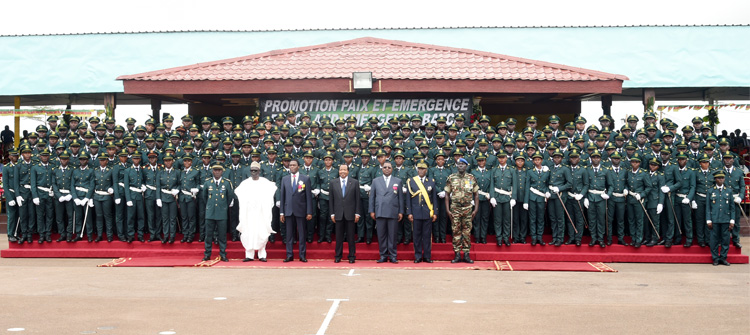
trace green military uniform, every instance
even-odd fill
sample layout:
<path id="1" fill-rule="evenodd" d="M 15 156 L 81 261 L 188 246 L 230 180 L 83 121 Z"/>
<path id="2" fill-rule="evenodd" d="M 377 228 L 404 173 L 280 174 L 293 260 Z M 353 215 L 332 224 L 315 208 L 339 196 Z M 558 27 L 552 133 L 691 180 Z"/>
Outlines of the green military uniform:
<path id="1" fill-rule="evenodd" d="M 608 168 L 608 172 L 609 188 L 607 194 L 611 196 L 607 203 L 607 211 L 608 215 L 606 229 L 606 242 L 609 246 L 612 242 L 612 232 L 616 229 L 619 244 L 625 244 L 624 238 L 625 234 L 625 226 L 626 200 L 628 189 L 627 183 L 628 171 L 627 173 L 628 166 L 624 166 L 622 162 L 616 167 L 613 165 Z M 621 157 L 618 152 L 611 157 Z M 639 157 L 640 160 L 640 155 L 635 155 L 632 157 Z"/>
<path id="2" fill-rule="evenodd" d="M 475 240 L 478 243 L 486 244 L 486 238 L 490 217 L 490 201 L 492 189 L 493 177 L 493 172 L 485 168 L 481 168 L 477 167 L 471 171 L 478 185 L 479 203 L 475 204 L 479 209 L 473 223 Z M 480 153 L 477 157 L 477 161 L 484 160 L 486 165 L 486 156 Z"/>
<path id="3" fill-rule="evenodd" d="M 235 188 L 238 185 L 249 175 L 246 168 L 241 165 L 230 164 L 224 172 L 223 177 L 229 180 Z M 239 223 L 239 206 L 234 206 L 229 208 L 228 231 L 232 237 L 232 241 L 239 241 L 239 232 L 236 230 Z M 235 156 L 239 155 L 239 151 L 234 151 L 231 156 Z M 234 199 L 235 202 L 239 200 Z"/>
<path id="4" fill-rule="evenodd" d="M 529 218 L 530 234 L 532 238 L 531 245 L 539 244 L 544 245 L 542 237 L 544 228 L 545 206 L 550 195 L 548 188 L 551 172 L 546 166 L 540 166 L 540 168 L 532 168 L 526 171 L 526 185 L 530 191 L 526 193 L 524 201 L 525 207 L 529 212 Z M 542 154 L 536 153 L 531 158 L 542 158 Z"/>
<path id="5" fill-rule="evenodd" d="M 36 208 L 32 202 L 31 181 L 31 171 L 34 164 L 31 158 L 27 161 L 22 158 L 15 167 L 15 183 L 14 187 L 19 214 L 19 228 L 17 229 L 20 233 L 19 238 L 19 243 L 26 241 L 31 242 L 36 222 Z M 22 149 L 22 153 L 25 151 L 31 152 L 29 147 Z"/>
<path id="6" fill-rule="evenodd" d="M 697 240 L 699 246 L 703 247 L 706 246 L 712 233 L 708 228 L 706 224 L 707 216 L 706 208 L 704 204 L 707 198 L 707 195 L 714 185 L 714 180 L 713 171 L 710 169 L 704 170 L 699 166 L 695 172 L 696 178 L 696 189 L 694 201 L 695 213 L 694 229 Z M 710 157 L 708 155 L 702 154 L 698 159 L 699 162 L 708 162 Z"/>
<path id="7" fill-rule="evenodd" d="M 111 167 L 103 167 L 100 166 L 93 169 L 94 187 L 93 201 L 94 205 L 96 229 L 98 236 L 96 241 L 101 241 L 105 232 L 105 226 L 108 241 L 112 242 L 114 233 L 113 228 L 112 205 L 113 204 L 112 197 L 115 191 L 113 187 L 113 173 Z M 108 159 L 106 154 L 102 154 L 99 158 L 99 161 Z"/>
<path id="8" fill-rule="evenodd" d="M 145 211 L 144 193 L 147 189 L 145 185 L 144 170 L 140 165 L 133 164 L 124 171 L 124 176 L 123 180 L 124 186 L 124 196 L 126 203 L 127 211 L 126 228 L 126 237 L 129 242 L 136 238 L 144 243 L 145 226 L 146 222 Z M 136 152 L 140 157 L 140 152 Z"/>
<path id="9" fill-rule="evenodd" d="M 568 197 L 568 192 L 572 186 L 572 178 L 570 170 L 567 166 L 561 165 L 553 165 L 550 169 L 550 175 L 548 185 L 550 196 L 548 200 L 549 215 L 552 231 L 552 235 L 553 239 L 551 243 L 559 247 L 563 242 L 565 233 L 565 227 L 566 209 L 564 205 Z M 553 157 L 562 157 L 562 152 L 557 148 L 553 154 Z M 557 190 L 552 189 L 557 187 Z"/>
<path id="10" fill-rule="evenodd" d="M 629 192 L 628 195 L 627 209 L 628 225 L 630 232 L 633 246 L 637 248 L 641 246 L 643 239 L 644 209 L 642 205 L 647 195 L 650 191 L 651 187 L 648 182 L 650 178 L 645 170 L 638 168 L 635 172 L 632 168 L 628 170 L 627 183 Z M 635 160 L 640 161 L 640 157 L 636 156 L 631 159 L 631 162 Z"/>
<path id="11" fill-rule="evenodd" d="M 491 198 L 490 202 L 495 204 L 493 207 L 494 225 L 497 241 L 499 247 L 503 242 L 510 246 L 511 230 L 511 225 L 513 208 L 517 201 L 517 197 L 518 191 L 516 177 L 516 170 L 510 166 L 509 167 L 506 160 L 506 164 L 502 166 L 498 165 L 492 173 L 490 192 Z M 500 157 L 507 157 L 506 153 L 502 152 Z"/>
<path id="12" fill-rule="evenodd" d="M 742 200 L 745 196 L 745 186 L 744 175 L 741 169 L 732 166 L 731 168 L 724 167 L 722 168 L 726 177 L 725 178 L 725 183 L 726 187 L 731 188 L 734 196 L 733 200 L 735 201 L 734 218 L 735 222 L 739 223 L 741 211 L 739 207 Z M 739 224 L 736 224 L 731 234 L 732 243 L 737 247 L 741 248 L 739 241 Z M 732 156 L 732 152 L 728 152 L 723 158 L 727 158 L 728 156 Z"/>
<path id="13" fill-rule="evenodd" d="M 180 190 L 179 199 L 180 211 L 182 222 L 182 229 L 183 237 L 182 242 L 192 243 L 196 230 L 196 210 L 197 202 L 196 198 L 200 190 L 200 187 L 203 183 L 200 177 L 200 172 L 192 167 L 185 169 L 179 173 L 179 180 Z M 186 155 L 182 160 L 192 160 L 192 156 Z"/>
<path id="14" fill-rule="evenodd" d="M 369 163 L 360 167 L 359 174 L 360 194 L 360 198 L 362 202 L 362 208 L 365 213 L 370 213 L 369 206 L 369 192 L 373 179 L 372 175 L 376 165 L 374 165 Z M 357 230 L 358 242 L 366 241 L 367 245 L 371 243 L 374 226 L 374 222 L 370 216 L 371 215 L 363 215 L 357 223 Z M 365 154 L 369 156 L 369 153 Z"/>
<path id="15" fill-rule="evenodd" d="M 643 241 L 646 242 L 649 247 L 656 245 L 658 241 L 658 238 L 656 232 L 660 232 L 660 216 L 664 209 L 663 203 L 666 196 L 660 189 L 666 184 L 663 172 L 658 171 L 650 171 L 650 168 L 648 172 L 649 176 L 648 182 L 650 189 L 645 199 L 645 206 L 647 210 L 648 216 L 651 220 L 647 225 L 644 221 L 643 234 L 644 238 Z M 647 163 L 651 166 L 656 165 L 660 165 L 660 162 L 656 159 L 652 159 Z M 650 226 L 652 222 L 654 226 Z"/>
<path id="16" fill-rule="evenodd" d="M 162 227 L 163 236 L 162 243 L 174 243 L 177 226 L 177 197 L 180 188 L 179 183 L 180 180 L 179 173 L 173 166 L 170 170 L 165 167 L 158 172 L 156 180 L 156 188 L 158 193 L 157 200 L 157 206 L 161 207 Z M 170 154 L 164 156 L 164 160 L 174 160 L 174 157 Z"/>
<path id="17" fill-rule="evenodd" d="M 451 201 L 449 209 L 452 217 L 453 249 L 456 254 L 455 262 L 459 257 L 458 252 L 464 251 L 464 260 L 470 260 L 468 255 L 470 250 L 471 243 L 472 213 L 472 202 L 476 197 L 476 195 L 479 190 L 479 186 L 474 176 L 468 173 L 463 174 L 455 173 L 448 177 L 444 190 L 448 195 L 447 200 Z"/>
<path id="18" fill-rule="evenodd" d="M 529 217 L 528 210 L 524 207 L 526 195 L 528 191 L 527 186 L 527 169 L 524 167 L 519 167 L 515 164 L 512 168 L 516 186 L 516 203 L 512 210 L 512 236 L 514 243 L 526 244 L 526 238 L 529 234 Z M 513 158 L 514 162 L 512 163 L 517 163 L 518 160 L 525 160 L 524 155 L 519 155 Z"/>
<path id="19" fill-rule="evenodd" d="M 567 193 L 568 198 L 565 204 L 573 222 L 567 225 L 569 239 L 566 244 L 575 244 L 580 247 L 584 226 L 584 216 L 582 199 L 586 197 L 588 192 L 588 171 L 583 167 L 579 165 L 568 167 L 571 174 L 571 188 Z M 569 153 L 569 157 L 580 157 L 579 153 L 576 151 Z"/>
<path id="20" fill-rule="evenodd" d="M 162 230 L 161 207 L 157 206 L 156 200 L 160 198 L 161 191 L 157 188 L 157 179 L 159 174 L 163 167 L 157 164 L 153 165 L 149 163 L 143 168 L 143 182 L 146 188 L 145 192 L 143 193 L 145 206 L 146 220 L 150 236 L 149 241 L 157 241 Z M 150 153 L 149 156 L 156 156 L 156 153 Z"/>
<path id="21" fill-rule="evenodd" d="M 591 241 L 588 246 L 592 246 L 599 242 L 601 247 L 605 247 L 605 232 L 612 232 L 609 228 L 611 222 L 607 216 L 608 199 L 611 197 L 612 190 L 610 176 L 610 170 L 600 164 L 597 166 L 590 166 L 586 168 L 588 175 L 588 190 L 586 199 L 583 204 L 588 208 L 589 230 L 591 234 Z M 592 153 L 592 157 L 601 156 L 600 152 L 596 151 Z"/>
<path id="22" fill-rule="evenodd" d="M 7 233 L 9 242 L 16 242 L 19 240 L 16 236 L 17 227 L 19 223 L 19 207 L 16 203 L 16 192 L 14 188 L 15 186 L 17 164 L 11 161 L 4 166 L 2 180 L 4 188 L 4 195 L 6 199 L 7 209 L 6 207 L 7 219 Z M 19 157 L 17 151 L 13 150 L 9 154 L 15 157 Z"/>
<path id="23" fill-rule="evenodd" d="M 209 165 L 201 164 L 200 166 L 196 167 L 199 171 L 200 189 L 196 199 L 197 201 L 196 205 L 197 209 L 197 223 L 196 228 L 198 231 L 199 236 L 198 241 L 203 243 L 205 240 L 205 211 L 206 207 L 204 202 L 203 192 L 205 191 L 203 188 L 204 182 L 212 177 L 211 163 L 209 161 Z M 211 158 L 211 154 L 209 152 L 205 152 L 200 156 L 205 157 L 203 156 Z M 273 176 L 268 180 L 274 181 Z"/>
<path id="24" fill-rule="evenodd" d="M 89 242 L 93 241 L 93 236 L 95 232 L 95 227 L 93 223 L 93 219 L 95 215 L 94 211 L 89 204 L 93 204 L 93 198 L 95 182 L 93 170 L 88 165 L 84 166 L 79 161 L 79 167 L 74 169 L 72 173 L 72 177 L 71 193 L 74 205 L 75 227 L 68 227 L 68 234 L 72 234 L 76 237 L 80 237 L 85 223 L 86 228 Z M 79 160 L 84 160 L 88 161 L 89 157 L 88 153 L 83 153 L 79 156 Z"/>
<path id="25" fill-rule="evenodd" d="M 40 161 L 37 165 L 33 166 L 31 170 L 31 184 L 32 202 L 36 210 L 36 225 L 40 244 L 45 240 L 51 243 L 51 231 L 53 218 L 54 200 L 54 194 L 52 188 L 53 167 L 49 162 L 45 164 Z M 39 154 L 43 156 L 50 156 L 49 150 L 45 149 Z"/>
<path id="26" fill-rule="evenodd" d="M 729 265 L 726 259 L 730 242 L 731 231 L 730 226 L 736 225 L 735 217 L 736 205 L 733 203 L 734 193 L 733 189 L 725 185 L 720 186 L 716 185 L 709 190 L 705 204 L 707 216 L 707 221 L 712 225 L 710 229 L 712 232 L 710 240 L 710 246 L 712 258 L 715 266 L 719 263 Z M 719 170 L 714 173 L 714 178 L 725 178 L 724 170 Z"/>
<path id="27" fill-rule="evenodd" d="M 231 202 L 235 197 L 232 184 L 228 179 L 224 178 L 217 180 L 213 177 L 204 182 L 203 186 L 204 194 L 204 200 L 206 204 L 206 228 L 204 260 L 208 260 L 211 255 L 213 234 L 214 230 L 218 230 L 218 236 L 220 252 L 220 256 L 222 260 L 226 260 L 226 247 L 228 208 Z M 211 169 L 224 169 L 221 165 L 214 165 Z"/>
<path id="28" fill-rule="evenodd" d="M 438 219 L 436 221 L 433 225 L 433 236 L 436 243 L 445 243 L 446 241 L 447 230 L 448 224 L 447 209 L 444 201 L 438 201 L 437 208 Z M 430 178 L 434 179 L 438 190 L 444 190 L 449 176 L 456 171 L 444 166 L 442 167 L 435 166 L 435 167 L 430 168 L 429 174 Z M 442 191 L 437 193 L 443 195 L 439 198 L 445 198 L 445 193 Z M 442 156 L 443 154 L 439 152 L 438 156 Z"/>
<path id="29" fill-rule="evenodd" d="M 685 236 L 685 240 L 684 247 L 691 247 L 693 239 L 693 230 L 691 204 L 695 197 L 696 180 L 695 171 L 687 166 L 687 156 L 681 154 L 676 158 L 685 160 L 685 166 L 677 168 L 676 173 L 678 177 L 679 187 L 675 190 L 674 205 L 674 209 L 676 213 L 676 222 L 682 226 L 682 230 Z"/>
<path id="30" fill-rule="evenodd" d="M 329 184 L 331 180 L 338 178 L 338 170 L 332 166 L 330 170 L 328 170 L 324 167 L 318 170 L 316 178 L 317 186 L 313 186 L 313 189 L 319 190 L 318 196 L 319 212 L 318 220 L 319 230 L 319 236 L 318 243 L 325 241 L 332 242 L 331 235 L 333 232 L 333 224 L 330 218 L 330 210 L 328 206 L 329 200 Z M 333 160 L 332 156 L 327 154 L 323 157 L 329 157 Z"/>
<path id="31" fill-rule="evenodd" d="M 676 164 L 671 162 L 661 163 L 660 170 L 664 175 L 665 183 L 662 187 L 662 191 L 665 195 L 664 205 L 665 215 L 660 215 L 662 234 L 666 245 L 668 240 L 670 247 L 672 243 L 676 244 L 680 243 L 681 236 L 679 233 L 679 229 L 675 224 L 675 212 L 673 212 L 675 197 L 676 199 L 676 190 L 681 186 L 680 177 L 677 172 L 678 169 Z"/>
<path id="32" fill-rule="evenodd" d="M 54 197 L 53 201 L 55 205 L 55 218 L 57 230 L 60 234 L 59 242 L 65 240 L 71 242 L 78 237 L 73 234 L 74 224 L 74 204 L 72 200 L 71 190 L 73 171 L 74 170 L 69 164 L 64 167 L 61 166 L 53 169 L 53 181 L 52 188 L 54 193 Z M 69 158 L 68 152 L 63 152 L 59 158 Z"/>
<path id="33" fill-rule="evenodd" d="M 128 241 L 127 234 L 127 209 L 125 197 L 125 186 L 124 182 L 125 174 L 131 163 L 125 163 L 119 162 L 112 167 L 113 183 L 113 187 L 116 195 L 113 199 L 114 202 L 115 214 L 114 218 L 117 236 L 122 241 Z M 119 154 L 119 156 L 126 156 L 128 155 L 127 151 L 123 149 Z"/>

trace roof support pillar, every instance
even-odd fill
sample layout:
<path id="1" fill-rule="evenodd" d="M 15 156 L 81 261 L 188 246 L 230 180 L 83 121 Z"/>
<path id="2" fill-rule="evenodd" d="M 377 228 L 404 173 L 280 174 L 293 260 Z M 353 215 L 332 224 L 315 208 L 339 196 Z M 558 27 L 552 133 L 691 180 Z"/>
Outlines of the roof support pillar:
<path id="1" fill-rule="evenodd" d="M 646 88 L 648 89 L 643 89 L 642 98 L 642 103 L 644 107 L 644 112 L 648 111 L 650 107 L 649 106 L 649 100 L 653 99 L 655 102 L 655 90 L 651 88 Z"/>
<path id="2" fill-rule="evenodd" d="M 106 116 L 114 118 L 115 117 L 116 101 L 116 94 L 114 93 L 105 93 L 104 96 L 104 105 L 106 112 Z"/>
<path id="3" fill-rule="evenodd" d="M 15 134 L 14 143 L 14 147 L 17 148 L 19 147 L 21 137 L 20 130 L 20 116 L 16 115 L 14 117 L 14 136 Z M 19 110 L 20 108 L 20 96 L 15 96 L 14 99 L 14 109 Z"/>
<path id="4" fill-rule="evenodd" d="M 162 100 L 153 98 L 152 97 L 151 102 L 152 116 L 155 121 L 156 125 L 157 124 L 161 122 L 160 117 L 160 113 Z"/>
<path id="5" fill-rule="evenodd" d="M 601 95 L 601 100 L 603 115 L 611 116 L 611 108 L 613 99 L 612 95 L 603 95 L 602 97 Z"/>

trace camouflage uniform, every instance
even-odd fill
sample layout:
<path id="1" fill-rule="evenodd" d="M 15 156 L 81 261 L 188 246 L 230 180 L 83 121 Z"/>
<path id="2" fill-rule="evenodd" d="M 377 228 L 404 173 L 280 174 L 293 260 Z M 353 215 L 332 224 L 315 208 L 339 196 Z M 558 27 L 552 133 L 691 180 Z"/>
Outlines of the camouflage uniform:
<path id="1" fill-rule="evenodd" d="M 451 202 L 450 211 L 453 218 L 452 228 L 453 234 L 453 246 L 454 252 L 470 252 L 470 234 L 472 226 L 472 207 L 471 203 L 474 198 L 474 194 L 479 190 L 479 186 L 474 176 L 466 172 L 462 178 L 458 172 L 448 176 L 448 180 L 444 189 L 446 193 L 450 194 Z"/>

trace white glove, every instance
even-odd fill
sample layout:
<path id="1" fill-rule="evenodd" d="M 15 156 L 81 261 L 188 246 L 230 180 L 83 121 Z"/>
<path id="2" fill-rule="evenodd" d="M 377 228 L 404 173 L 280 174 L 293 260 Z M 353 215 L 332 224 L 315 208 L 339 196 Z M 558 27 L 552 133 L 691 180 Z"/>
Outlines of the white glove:
<path id="1" fill-rule="evenodd" d="M 320 189 L 315 189 L 310 192 L 315 196 L 318 196 L 320 192 Z"/>
<path id="2" fill-rule="evenodd" d="M 365 192 L 369 192 L 371 188 L 371 186 L 369 185 L 364 185 L 363 190 L 364 188 Z"/>
<path id="3" fill-rule="evenodd" d="M 497 202 L 495 198 L 491 198 L 490 201 L 490 202 L 493 208 L 494 207 L 497 205 Z"/>
<path id="4" fill-rule="evenodd" d="M 735 220 L 731 219 L 733 220 L 730 220 L 730 224 L 735 224 Z"/>
<path id="5" fill-rule="evenodd" d="M 511 199 L 510 202 L 510 206 L 513 207 L 515 206 L 517 202 L 516 201 L 515 199 Z"/>
<path id="6" fill-rule="evenodd" d="M 94 203 L 93 199 L 89 199 L 91 200 L 88 200 L 88 206 L 93 208 L 94 207 Z"/>
<path id="7" fill-rule="evenodd" d="M 545 198 L 549 199 L 551 196 L 552 195 L 548 192 L 545 193 Z"/>
<path id="8" fill-rule="evenodd" d="M 126 206 L 131 207 L 133 206 L 133 202 L 131 201 L 127 201 L 126 204 Z"/>
<path id="9" fill-rule="evenodd" d="M 107 193 L 111 194 L 115 193 L 114 192 L 113 188 L 108 188 Z"/>
<path id="10" fill-rule="evenodd" d="M 40 203 L 40 199 L 38 198 L 33 198 L 32 202 L 36 205 L 39 205 Z"/>
<path id="11" fill-rule="evenodd" d="M 583 199 L 583 195 L 581 194 L 575 194 L 574 198 L 575 198 L 576 201 L 581 201 L 579 200 Z"/>
<path id="12" fill-rule="evenodd" d="M 542 166 L 542 171 L 544 172 L 548 172 L 549 170 L 549 168 L 545 165 L 546 166 Z"/>
<path id="13" fill-rule="evenodd" d="M 663 211 L 663 206 L 662 204 L 658 204 L 656 209 L 656 213 L 659 214 Z"/>
<path id="14" fill-rule="evenodd" d="M 528 210 L 529 206 L 528 207 L 528 203 L 524 203 L 523 205 L 523 209 L 526 210 Z"/>
<path id="15" fill-rule="evenodd" d="M 145 192 L 146 188 L 145 184 L 144 186 L 143 184 L 140 189 L 142 191 L 140 192 Z"/>
<path id="16" fill-rule="evenodd" d="M 665 185 L 661 187 L 661 192 L 664 193 L 669 193 L 669 186 Z"/>
<path id="17" fill-rule="evenodd" d="M 445 198 L 446 194 L 445 191 L 442 191 L 438 193 L 439 198 Z"/>
<path id="18" fill-rule="evenodd" d="M 13 200 L 11 200 L 8 202 L 8 206 L 12 206 L 11 207 L 16 205 L 16 202 Z"/>
<path id="19" fill-rule="evenodd" d="M 690 200 L 686 197 L 684 199 L 683 197 L 682 204 L 688 205 L 689 203 L 690 205 Z"/>
<path id="20" fill-rule="evenodd" d="M 22 206 L 24 201 L 24 200 L 21 196 L 17 196 L 16 199 L 17 204 L 18 202 L 18 206 Z"/>
<path id="21" fill-rule="evenodd" d="M 61 202 L 65 202 L 66 196 L 62 196 L 58 198 L 58 201 Z"/>
<path id="22" fill-rule="evenodd" d="M 693 209 L 697 209 L 698 207 L 698 205 L 696 201 L 692 201 L 691 208 Z"/>
<path id="23" fill-rule="evenodd" d="M 601 195 L 602 199 L 607 200 L 610 198 L 608 194 L 606 193 L 602 193 Z"/>
<path id="24" fill-rule="evenodd" d="M 742 199 L 738 197 L 734 197 L 734 202 L 737 204 L 741 204 Z"/>
<path id="25" fill-rule="evenodd" d="M 627 196 L 629 193 L 628 189 L 624 189 L 622 193 L 625 195 L 623 196 Z"/>
<path id="26" fill-rule="evenodd" d="M 584 207 L 588 209 L 590 205 L 589 201 L 588 199 L 584 199 L 584 203 L 583 201 Z"/>
<path id="27" fill-rule="evenodd" d="M 234 203 L 234 202 L 233 198 L 229 205 L 229 207 L 233 207 Z"/>
<path id="28" fill-rule="evenodd" d="M 550 191 L 552 191 L 554 193 L 559 193 L 559 188 L 555 186 L 551 186 L 549 187 Z"/>
<path id="29" fill-rule="evenodd" d="M 72 195 L 68 194 L 69 195 L 65 196 L 66 199 L 65 200 L 66 202 L 71 200 L 72 199 Z"/>
<path id="30" fill-rule="evenodd" d="M 474 200 L 471 201 L 471 206 L 474 206 L 475 204 Z"/>
<path id="31" fill-rule="evenodd" d="M 276 201 L 275 205 L 276 207 L 280 207 L 280 201 Z"/>
<path id="32" fill-rule="evenodd" d="M 48 193 L 48 194 L 50 197 L 54 197 L 54 191 L 50 190 Z"/>
<path id="33" fill-rule="evenodd" d="M 93 203 L 92 199 L 85 198 L 80 201 L 81 206 L 85 206 L 85 205 L 89 204 L 89 202 Z"/>
<path id="34" fill-rule="evenodd" d="M 405 195 L 407 193 L 407 189 L 404 185 L 402 188 L 402 191 Z"/>
<path id="35" fill-rule="evenodd" d="M 74 199 L 74 203 L 76 206 L 80 206 L 81 204 L 79 199 Z"/>
<path id="36" fill-rule="evenodd" d="M 177 196 L 179 194 L 179 190 L 177 189 L 173 189 L 172 188 L 171 193 L 173 196 Z"/>
<path id="37" fill-rule="evenodd" d="M 162 207 L 162 203 L 161 199 L 156 199 L 156 203 L 158 207 Z"/>
<path id="38" fill-rule="evenodd" d="M 708 224 L 712 224 L 712 221 L 711 220 L 707 220 L 706 223 Z"/>
<path id="39" fill-rule="evenodd" d="M 199 189 L 197 188 L 193 188 L 190 190 L 193 195 L 193 197 L 195 197 L 199 191 Z"/>
<path id="40" fill-rule="evenodd" d="M 121 199 L 117 198 L 119 199 L 115 199 L 114 201 L 116 205 L 119 205 L 121 203 Z"/>
<path id="41" fill-rule="evenodd" d="M 641 199 L 641 195 L 638 193 L 633 193 L 635 198 L 636 198 L 636 200 L 640 201 Z"/>

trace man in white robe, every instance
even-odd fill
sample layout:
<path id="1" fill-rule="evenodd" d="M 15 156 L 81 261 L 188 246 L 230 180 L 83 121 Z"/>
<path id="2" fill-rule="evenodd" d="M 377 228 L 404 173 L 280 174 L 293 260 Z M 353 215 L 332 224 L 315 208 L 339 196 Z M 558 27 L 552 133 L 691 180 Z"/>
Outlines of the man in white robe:
<path id="1" fill-rule="evenodd" d="M 254 259 L 256 249 L 258 252 L 259 261 L 266 262 L 266 246 L 270 234 L 276 233 L 271 229 L 272 214 L 272 210 L 274 206 L 274 197 L 277 187 L 274 183 L 260 176 L 260 170 L 261 166 L 257 161 L 250 164 L 250 173 L 251 177 L 243 181 L 235 188 L 235 193 L 239 201 L 239 223 L 237 229 L 241 234 L 240 239 L 242 244 L 246 251 L 244 262 L 251 261 Z"/>

